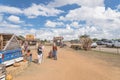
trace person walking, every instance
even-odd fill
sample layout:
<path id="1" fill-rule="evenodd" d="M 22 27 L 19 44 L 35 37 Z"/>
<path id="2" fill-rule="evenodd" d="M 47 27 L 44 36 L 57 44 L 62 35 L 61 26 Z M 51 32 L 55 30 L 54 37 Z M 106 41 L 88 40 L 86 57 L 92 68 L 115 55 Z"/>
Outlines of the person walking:
<path id="1" fill-rule="evenodd" d="M 42 63 L 43 55 L 43 51 L 44 47 L 41 43 L 38 47 L 37 51 L 38 55 L 38 64 L 41 64 Z"/>
<path id="2" fill-rule="evenodd" d="M 28 51 L 28 43 L 27 40 L 24 44 L 24 52 Z"/>
<path id="3" fill-rule="evenodd" d="M 57 60 L 57 47 L 55 43 L 54 43 L 52 47 L 53 51 L 53 56 L 54 60 Z"/>

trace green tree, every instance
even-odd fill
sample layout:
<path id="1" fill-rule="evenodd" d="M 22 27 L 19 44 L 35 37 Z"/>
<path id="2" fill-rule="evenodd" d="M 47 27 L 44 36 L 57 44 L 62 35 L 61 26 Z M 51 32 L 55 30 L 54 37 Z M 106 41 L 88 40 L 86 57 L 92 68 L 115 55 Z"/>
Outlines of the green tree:
<path id="1" fill-rule="evenodd" d="M 92 39 L 94 42 L 99 41 L 97 40 L 99 39 L 96 38 Z"/>
<path id="2" fill-rule="evenodd" d="M 17 36 L 18 39 L 25 40 L 25 37 L 21 35 Z"/>

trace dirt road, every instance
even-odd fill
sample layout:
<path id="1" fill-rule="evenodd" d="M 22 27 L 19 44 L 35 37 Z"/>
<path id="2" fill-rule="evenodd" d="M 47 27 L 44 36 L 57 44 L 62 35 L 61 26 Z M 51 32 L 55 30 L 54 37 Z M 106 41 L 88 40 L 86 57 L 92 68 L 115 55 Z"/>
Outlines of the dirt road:
<path id="1" fill-rule="evenodd" d="M 95 58 L 91 58 L 78 54 L 77 52 L 70 49 L 68 49 L 60 48 L 58 52 L 58 61 L 46 58 L 51 48 L 52 47 L 48 46 L 46 48 L 45 46 L 44 58 L 43 63 L 39 65 L 35 63 L 32 63 L 27 69 L 19 75 L 14 78 L 14 80 L 120 80 L 120 69 L 118 68 L 107 65 L 107 63 L 106 62 Z M 36 53 L 37 52 L 33 51 L 34 55 L 33 56 L 35 60 L 36 58 Z"/>

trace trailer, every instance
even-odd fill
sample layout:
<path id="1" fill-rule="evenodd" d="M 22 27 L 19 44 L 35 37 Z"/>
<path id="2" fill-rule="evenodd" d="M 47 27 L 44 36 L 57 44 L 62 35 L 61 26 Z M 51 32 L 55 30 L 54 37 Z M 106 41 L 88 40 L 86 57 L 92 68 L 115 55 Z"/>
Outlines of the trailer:
<path id="1" fill-rule="evenodd" d="M 70 47 L 76 50 L 78 50 L 82 49 L 82 45 L 80 44 L 72 44 Z"/>
<path id="2" fill-rule="evenodd" d="M 22 55 L 22 51 L 19 43 L 16 37 L 16 35 L 12 34 L 0 34 L 0 64 L 5 64 L 5 66 L 8 66 L 14 64 L 16 62 L 22 61 L 23 59 Z"/>

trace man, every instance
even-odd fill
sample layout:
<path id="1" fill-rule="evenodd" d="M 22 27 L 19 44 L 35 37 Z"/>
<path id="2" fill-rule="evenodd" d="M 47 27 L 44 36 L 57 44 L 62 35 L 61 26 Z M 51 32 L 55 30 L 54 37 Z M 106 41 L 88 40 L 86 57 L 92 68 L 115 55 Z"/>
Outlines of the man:
<path id="1" fill-rule="evenodd" d="M 57 47 L 55 43 L 54 43 L 52 48 L 53 50 L 53 54 L 54 60 L 57 60 Z"/>

